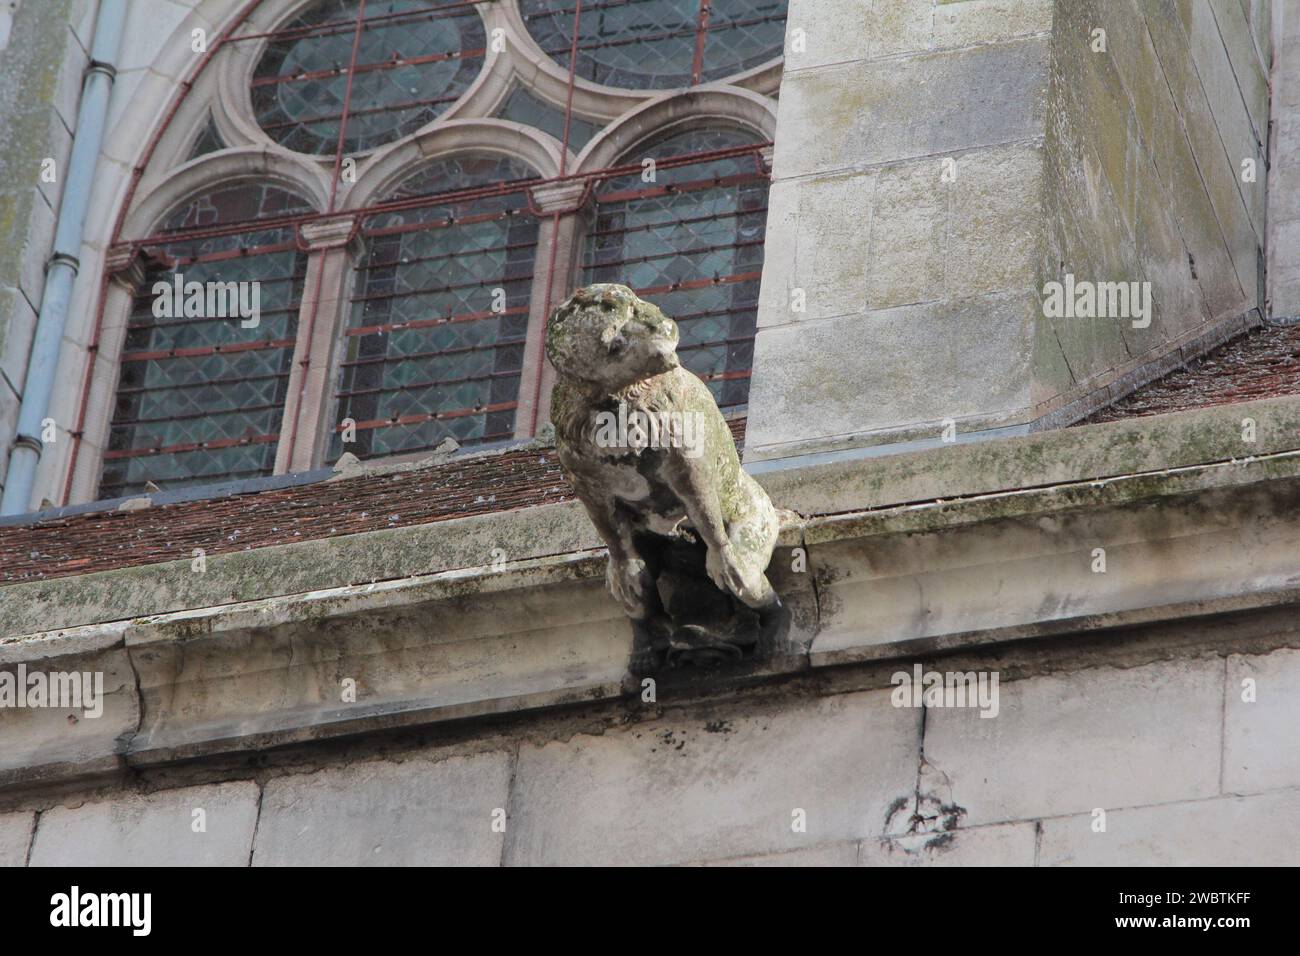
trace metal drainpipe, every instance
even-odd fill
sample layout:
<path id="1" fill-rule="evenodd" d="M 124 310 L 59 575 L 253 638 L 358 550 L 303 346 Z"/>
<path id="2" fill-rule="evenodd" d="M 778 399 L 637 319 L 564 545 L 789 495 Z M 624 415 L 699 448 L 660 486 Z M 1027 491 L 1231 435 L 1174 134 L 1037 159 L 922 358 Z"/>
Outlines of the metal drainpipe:
<path id="1" fill-rule="evenodd" d="M 89 65 L 84 81 L 70 159 L 63 177 L 64 185 L 52 255 L 47 267 L 41 306 L 29 359 L 14 444 L 11 450 L 0 515 L 22 514 L 28 511 L 41 451 L 42 422 L 47 415 L 74 283 L 78 272 L 82 238 L 116 71 L 114 66 L 124 26 L 127 0 L 100 0 Z"/>

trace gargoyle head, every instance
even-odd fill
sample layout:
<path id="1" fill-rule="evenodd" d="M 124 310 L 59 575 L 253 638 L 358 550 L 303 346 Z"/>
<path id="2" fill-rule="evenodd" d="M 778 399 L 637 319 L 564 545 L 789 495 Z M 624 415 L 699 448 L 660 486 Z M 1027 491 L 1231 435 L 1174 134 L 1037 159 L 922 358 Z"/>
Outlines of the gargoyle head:
<path id="1" fill-rule="evenodd" d="M 679 336 L 677 325 L 656 306 L 639 298 L 630 288 L 617 284 L 594 284 L 578 290 L 555 311 L 548 326 L 546 337 L 546 354 L 559 375 L 602 386 L 611 393 L 649 377 L 679 366 L 675 351 Z"/>

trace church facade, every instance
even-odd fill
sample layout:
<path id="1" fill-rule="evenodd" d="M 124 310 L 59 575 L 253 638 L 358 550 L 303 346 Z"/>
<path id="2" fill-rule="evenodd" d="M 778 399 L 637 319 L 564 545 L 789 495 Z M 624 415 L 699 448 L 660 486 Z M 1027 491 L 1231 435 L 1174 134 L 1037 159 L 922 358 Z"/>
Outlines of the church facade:
<path id="1" fill-rule="evenodd" d="M 0 230 L 0 482 L 0 864 L 549 864 L 1006 865 L 1297 864 L 1300 844 L 1275 829 L 1300 803 L 1300 229 L 1300 16 L 1271 0 L 155 0 L 21 0 L 0 13 Z M 680 362 L 708 386 L 752 476 L 786 517 L 766 575 L 791 614 L 781 642 L 719 665 L 645 667 L 626 614 L 605 588 L 606 547 L 557 461 L 543 332 L 575 287 L 623 283 L 676 321 Z"/>

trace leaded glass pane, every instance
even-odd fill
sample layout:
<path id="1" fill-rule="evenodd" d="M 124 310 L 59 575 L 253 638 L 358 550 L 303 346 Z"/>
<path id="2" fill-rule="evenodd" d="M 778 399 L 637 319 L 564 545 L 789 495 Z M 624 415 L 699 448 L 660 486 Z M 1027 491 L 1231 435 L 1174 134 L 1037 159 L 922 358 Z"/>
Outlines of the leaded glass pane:
<path id="1" fill-rule="evenodd" d="M 654 184 L 643 183 L 638 173 L 602 182 L 596 193 L 597 211 L 584 251 L 584 282 L 620 282 L 649 297 L 679 323 L 681 338 L 678 351 L 684 365 L 707 381 L 721 407 L 746 403 L 762 263 L 768 184 L 752 153 L 657 168 Z M 748 135 L 727 131 L 691 131 L 668 138 L 650 149 L 637 152 L 663 161 L 753 143 Z"/>
<path id="2" fill-rule="evenodd" d="M 486 42 L 482 21 L 471 4 L 447 4 L 440 10 L 423 0 L 369 0 L 365 7 L 343 145 L 344 153 L 368 150 L 400 138 L 436 119 L 469 87 L 481 69 Z M 361 0 L 320 0 L 277 31 L 268 42 L 253 81 L 252 102 L 259 125 L 277 142 L 296 151 L 314 154 L 335 153 L 347 95 L 348 75 Z"/>
<path id="3" fill-rule="evenodd" d="M 331 461 L 347 450 L 364 458 L 434 447 L 449 436 L 464 445 L 513 437 L 537 237 L 537 222 L 527 211 L 527 196 L 521 185 L 537 175 L 517 160 L 481 156 L 457 156 L 433 162 L 405 180 L 390 199 L 426 199 L 419 207 L 369 216 L 363 228 L 367 254 L 356 285 L 339 374 L 337 422 L 351 418 L 356 424 L 356 442 L 345 444 L 340 430 L 333 433 L 328 454 Z M 465 190 L 502 186 L 486 195 L 464 195 Z"/>
<path id="4" fill-rule="evenodd" d="M 258 222 L 311 212 L 307 203 L 285 190 L 263 184 L 238 184 L 211 190 L 186 203 L 162 223 L 163 245 L 151 250 L 153 261 L 128 321 L 112 425 L 102 471 L 100 497 L 114 497 L 141 491 L 149 480 L 166 489 L 272 473 L 292 354 L 307 257 L 296 250 L 292 226 L 269 227 Z M 257 305 L 256 324 L 237 313 L 242 290 L 244 305 Z M 200 235 L 213 227 L 224 227 L 221 235 Z"/>
<path id="5" fill-rule="evenodd" d="M 559 141 L 564 142 L 565 114 L 563 110 L 540 99 L 525 88 L 515 87 L 495 113 L 496 117 L 535 127 L 549 134 Z M 573 116 L 570 123 L 568 144 L 573 152 L 579 152 L 601 128 L 599 124 Z"/>
<path id="6" fill-rule="evenodd" d="M 788 0 L 710 0 L 703 12 L 701 0 L 584 0 L 579 11 L 576 75 L 603 85 L 640 89 L 668 89 L 719 79 L 754 68 L 782 54 Z M 573 0 L 520 0 L 526 26 L 543 51 L 566 69 L 570 66 L 576 6 Z"/>

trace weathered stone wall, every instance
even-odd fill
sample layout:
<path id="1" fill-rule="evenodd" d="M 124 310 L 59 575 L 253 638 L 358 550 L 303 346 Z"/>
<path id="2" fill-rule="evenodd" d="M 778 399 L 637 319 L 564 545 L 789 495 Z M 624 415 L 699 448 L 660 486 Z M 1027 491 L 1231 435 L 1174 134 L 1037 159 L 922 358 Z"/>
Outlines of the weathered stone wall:
<path id="1" fill-rule="evenodd" d="M 1194 354 L 1241 328 L 1243 317 L 1260 306 L 1266 203 L 1270 41 L 1269 4 L 1236 0 L 1075 0 L 1057 5 L 1052 41 L 1052 78 L 1048 106 L 1044 210 L 1047 232 L 1039 279 L 1064 281 L 1066 273 L 1095 282 L 1151 282 L 1151 326 L 1138 329 L 1129 318 L 1044 318 L 1035 361 L 1035 417 L 1061 412 L 1069 420 L 1149 379 L 1187 351 Z"/>
<path id="2" fill-rule="evenodd" d="M 967 431 L 1024 422 L 1032 373 L 1035 269 L 1042 232 L 1041 181 L 1053 0 L 973 0 L 957 3 L 792 0 L 787 29 L 787 59 L 781 90 L 746 452 L 747 462 L 853 445 L 937 435 L 943 419 L 953 418 Z"/>
<path id="3" fill-rule="evenodd" d="M 1049 426 L 1071 421 L 1258 319 L 1266 198 L 1270 5 L 1240 0 L 967 0 L 873 3 L 794 0 L 790 8 L 746 453 L 749 463 L 889 443 L 939 441 L 946 421 L 962 434 Z M 1046 318 L 1041 300 L 1044 283 L 1066 275 L 1093 282 L 1152 282 L 1151 327 L 1137 330 L 1128 318 Z M 1245 160 L 1253 161 L 1253 182 L 1242 181 Z"/>
<path id="4" fill-rule="evenodd" d="M 0 447 L 0 488 L 3 482 L 26 374 L 27 361 L 43 291 L 45 268 L 52 251 L 57 214 L 75 125 L 83 72 L 87 66 L 94 7 L 92 0 L 25 0 L 6 12 L 6 29 L 0 29 Z M 54 160 L 52 183 L 42 176 L 44 160 Z"/>
<path id="5" fill-rule="evenodd" d="M 724 701 L 681 705 L 628 703 L 620 711 L 534 718 L 436 743 L 390 742 L 286 761 L 269 758 L 257 771 L 226 768 L 211 775 L 141 775 L 133 788 L 31 799 L 0 812 L 0 864 L 508 864 L 676 864 L 727 861 L 776 864 L 943 865 L 1280 865 L 1300 863 L 1300 843 L 1278 824 L 1300 811 L 1300 756 L 1293 744 L 1300 694 L 1300 650 L 1266 643 L 1296 640 L 1296 632 L 1269 634 L 1261 647 L 1224 628 L 1220 650 L 1181 650 L 1155 642 L 1132 657 L 1143 636 L 1130 634 L 1129 651 L 1075 660 L 1075 667 L 1035 668 L 1030 654 L 1003 676 L 998 717 L 985 720 L 976 709 L 895 708 L 886 675 L 911 663 L 831 677 L 819 686 L 761 688 Z M 934 669 L 1006 667 L 993 654 L 982 660 L 927 660 Z M 1253 680 L 1257 700 L 1243 701 L 1245 680 Z"/>
<path id="6" fill-rule="evenodd" d="M 1273 116 L 1274 122 L 1268 215 L 1268 280 L 1271 318 L 1280 320 L 1300 318 L 1300 9 L 1293 3 L 1274 0 L 1272 8 L 1275 21 L 1274 39 L 1276 61 L 1273 74 Z"/>
<path id="7" fill-rule="evenodd" d="M 1294 743 L 1300 684 L 1300 580 L 1294 549 L 1300 517 L 1300 400 L 1288 397 L 881 458 L 772 472 L 764 481 L 775 501 L 812 516 L 786 528 L 769 574 L 793 611 L 796 647 L 725 670 L 657 672 L 653 701 L 631 671 L 631 628 L 602 583 L 605 558 L 574 502 L 216 556 L 203 572 L 184 560 L 11 586 L 0 591 L 0 672 L 102 672 L 102 716 L 63 706 L 0 709 L 0 859 L 263 862 L 689 863 L 777 856 L 775 862 L 1300 862 L 1300 844 L 1268 823 L 1300 799 L 1300 763 Z M 919 664 L 927 671 L 998 674 L 997 717 L 972 709 L 894 707 L 890 677 Z M 1241 417 L 1257 422 L 1257 440 L 1242 452 Z M 503 567 L 486 563 L 503 542 L 516 549 Z M 1106 810 L 1107 830 L 1091 829 L 1096 809 Z"/>

